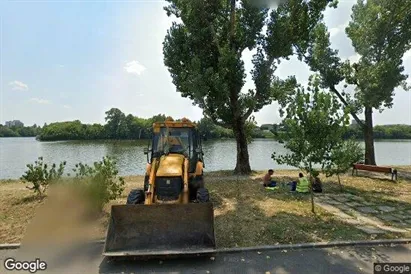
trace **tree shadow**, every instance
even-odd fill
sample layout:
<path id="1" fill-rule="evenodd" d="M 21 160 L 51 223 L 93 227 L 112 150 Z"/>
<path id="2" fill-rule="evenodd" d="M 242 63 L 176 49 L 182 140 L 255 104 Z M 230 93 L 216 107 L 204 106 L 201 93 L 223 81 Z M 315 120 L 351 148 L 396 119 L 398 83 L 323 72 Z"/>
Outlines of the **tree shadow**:
<path id="1" fill-rule="evenodd" d="M 302 207 L 306 207 L 310 199 L 310 194 L 289 193 L 289 186 L 285 184 L 296 179 L 288 176 L 275 178 L 280 186 L 278 191 L 268 191 L 261 186 L 259 178 L 229 182 L 225 184 L 218 182 L 206 183 L 210 186 L 210 195 L 215 209 L 225 208 L 227 199 L 235 201 L 227 210 L 222 210 L 214 219 L 217 248 L 241 247 L 325 241 L 352 240 L 361 240 L 372 239 L 369 235 L 358 229 L 353 225 L 345 223 L 335 218 L 321 214 L 311 214 L 310 208 L 287 207 L 287 204 L 296 203 Z M 285 252 L 277 251 L 264 251 L 264 257 L 256 252 L 217 254 L 213 260 L 209 257 L 183 258 L 175 258 L 168 260 L 151 259 L 146 261 L 136 260 L 124 260 L 114 261 L 107 258 L 100 259 L 99 273 L 151 273 L 155 272 L 192 273 L 204 273 L 208 270 L 212 273 L 219 273 L 228 271 L 234 273 L 252 273 L 269 271 L 287 273 L 300 273 L 309 269 L 311 273 L 357 273 L 359 267 L 367 268 L 373 260 L 387 261 L 392 258 L 382 253 L 378 255 L 370 249 L 352 250 L 352 256 L 344 257 L 330 256 L 330 251 L 326 249 L 315 249 L 302 256 L 299 250 Z M 91 260 L 99 260 L 97 255 Z M 280 203 L 283 209 L 278 210 Z"/>
<path id="2" fill-rule="evenodd" d="M 19 199 L 13 202 L 12 205 L 15 206 L 29 203 L 36 202 L 40 202 L 44 200 L 45 200 L 46 196 L 40 196 L 35 194 L 33 195 L 27 196 Z"/>
<path id="3" fill-rule="evenodd" d="M 377 180 L 383 182 L 397 183 L 397 181 L 391 180 L 391 174 L 387 174 L 371 172 L 363 171 L 358 171 L 358 173 L 354 172 L 354 175 L 351 174 L 353 173 L 348 173 L 351 175 L 355 177 L 366 178 Z M 397 177 L 400 178 L 400 176 Z"/>
<path id="4" fill-rule="evenodd" d="M 343 192 L 335 191 L 329 192 L 329 194 L 350 194 L 358 196 L 363 197 L 365 201 L 382 205 L 398 207 L 403 208 L 406 210 L 411 210 L 411 203 L 405 201 L 394 199 L 390 199 L 389 197 L 396 198 L 396 194 L 397 195 L 401 193 L 393 193 L 389 190 L 385 191 L 379 190 L 366 190 L 349 186 L 343 186 Z M 409 191 L 405 191 L 401 194 L 409 194 Z M 391 196 L 387 197 L 387 193 Z"/>
<path id="5" fill-rule="evenodd" d="M 303 207 L 307 206 L 310 196 L 289 193 L 287 184 L 281 186 L 279 192 L 265 190 L 260 184 L 258 178 L 251 181 L 241 181 L 224 184 L 217 182 L 210 183 L 211 197 L 215 209 L 225 208 L 227 199 L 235 201 L 229 209 L 219 212 L 214 219 L 217 248 L 241 247 L 311 242 L 347 240 L 361 240 L 372 239 L 369 235 L 358 229 L 353 225 L 345 223 L 335 218 L 321 214 L 312 214 L 309 208 L 302 208 L 300 213 L 296 207 L 291 207 L 289 212 L 286 204 L 297 203 Z M 145 261 L 129 259 L 123 260 L 111 260 L 107 258 L 100 260 L 99 273 L 145 273 L 162 272 L 185 273 L 220 273 L 224 272 L 237 273 L 260 273 L 265 271 L 288 273 L 301 273 L 307 270 L 311 273 L 357 273 L 360 266 L 365 269 L 370 267 L 369 262 L 374 260 L 388 261 L 389 255 L 379 254 L 367 249 L 361 250 L 353 249 L 350 256 L 340 257 L 339 251 L 334 255 L 330 255 L 330 249 L 312 249 L 304 251 L 298 250 L 290 250 L 286 253 L 281 251 L 263 251 L 262 255 L 256 252 L 232 253 L 218 253 L 213 258 L 207 257 L 161 259 L 149 259 Z M 280 183 L 285 183 L 293 179 L 289 177 L 283 179 Z M 277 210 L 281 203 L 284 209 Z"/>

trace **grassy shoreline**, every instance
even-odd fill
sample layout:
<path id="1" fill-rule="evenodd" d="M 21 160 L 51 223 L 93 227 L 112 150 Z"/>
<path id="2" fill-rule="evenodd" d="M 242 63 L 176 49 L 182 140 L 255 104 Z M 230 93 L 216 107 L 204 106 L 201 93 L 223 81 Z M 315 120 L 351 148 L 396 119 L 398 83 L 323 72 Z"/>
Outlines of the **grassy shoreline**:
<path id="1" fill-rule="evenodd" d="M 275 170 L 274 177 L 282 186 L 279 191 L 267 191 L 260 184 L 264 171 L 255 171 L 251 176 L 236 176 L 230 171 L 206 172 L 205 177 L 206 186 L 210 191 L 210 196 L 214 206 L 216 242 L 218 247 L 241 247 L 261 245 L 342 240 L 362 240 L 380 238 L 392 238 L 411 237 L 411 233 L 387 233 L 375 235 L 370 235 L 358 229 L 353 225 L 347 224 L 326 210 L 316 206 L 316 214 L 312 214 L 309 195 L 294 195 L 289 192 L 287 186 L 282 184 L 297 179 L 298 170 Z M 21 241 L 28 225 L 37 211 L 44 203 L 47 198 L 43 200 L 36 199 L 20 180 L 0 180 L 0 243 L 17 243 Z M 395 182 L 390 181 L 387 175 L 359 172 L 359 176 L 352 176 L 348 173 L 341 176 L 344 192 L 357 195 L 370 202 L 383 202 L 387 205 L 398 205 L 407 210 L 411 210 L 411 166 L 396 166 L 399 172 L 399 180 Z M 143 176 L 125 176 L 126 188 L 122 196 L 106 205 L 103 216 L 96 222 L 93 232 L 93 238 L 104 238 L 111 205 L 116 204 L 125 204 L 127 195 L 131 189 L 143 187 Z M 322 178 L 324 185 L 324 194 L 341 195 L 336 177 Z"/>

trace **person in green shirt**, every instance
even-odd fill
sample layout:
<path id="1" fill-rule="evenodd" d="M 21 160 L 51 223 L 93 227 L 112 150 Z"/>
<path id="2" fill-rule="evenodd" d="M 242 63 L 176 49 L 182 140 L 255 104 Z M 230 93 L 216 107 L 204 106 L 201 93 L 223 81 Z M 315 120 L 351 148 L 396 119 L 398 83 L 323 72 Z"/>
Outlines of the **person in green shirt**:
<path id="1" fill-rule="evenodd" d="M 298 182 L 295 182 L 295 181 L 291 183 L 291 191 L 293 192 L 295 191 L 299 193 L 308 193 L 309 191 L 309 183 L 307 179 L 306 179 L 302 173 L 299 173 L 299 178 Z"/>
<path id="2" fill-rule="evenodd" d="M 297 184 L 296 191 L 300 193 L 308 193 L 309 191 L 309 183 L 306 177 L 301 173 L 299 173 L 299 180 Z"/>

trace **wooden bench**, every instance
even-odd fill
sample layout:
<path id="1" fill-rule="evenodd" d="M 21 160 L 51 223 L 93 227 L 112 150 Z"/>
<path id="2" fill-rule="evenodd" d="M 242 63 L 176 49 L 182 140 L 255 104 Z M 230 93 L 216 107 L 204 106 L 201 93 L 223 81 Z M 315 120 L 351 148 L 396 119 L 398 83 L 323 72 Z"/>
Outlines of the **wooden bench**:
<path id="1" fill-rule="evenodd" d="M 358 170 L 363 170 L 367 171 L 378 172 L 387 174 L 391 174 L 391 180 L 394 180 L 394 176 L 396 181 L 397 179 L 397 170 L 390 167 L 386 167 L 370 165 L 360 164 L 354 164 L 353 167 L 352 175 L 354 175 L 354 171 L 356 171 L 356 175 L 358 174 Z"/>

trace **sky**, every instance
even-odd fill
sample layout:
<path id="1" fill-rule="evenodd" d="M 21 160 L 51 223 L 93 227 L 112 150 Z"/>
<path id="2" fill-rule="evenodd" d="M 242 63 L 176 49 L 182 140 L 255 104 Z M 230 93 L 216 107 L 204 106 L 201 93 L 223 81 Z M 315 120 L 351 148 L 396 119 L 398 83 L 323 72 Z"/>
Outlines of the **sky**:
<path id="1" fill-rule="evenodd" d="M 187 117 L 193 120 L 201 119 L 202 111 L 177 92 L 167 69 L 163 63 L 162 42 L 173 20 L 167 16 L 163 9 L 166 1 L 95 1 L 17 0 L 0 2 L 0 54 L 1 75 L 0 84 L 0 123 L 11 120 L 20 120 L 26 125 L 50 123 L 60 121 L 80 120 L 85 123 L 104 123 L 105 112 L 114 106 L 125 113 L 147 118 L 162 113 L 176 118 Z M 325 11 L 325 22 L 329 29 L 333 48 L 339 50 L 339 56 L 344 59 L 355 60 L 357 57 L 344 30 L 350 19 L 351 8 L 355 1 L 349 0 L 340 0 L 339 8 Z M 411 93 L 399 89 L 395 90 L 395 95 L 393 108 L 374 114 L 374 124 L 411 124 Z M 280 78 L 295 75 L 300 83 L 306 83 L 310 74 L 309 67 L 293 58 L 282 63 L 276 73 Z M 278 105 L 273 103 L 254 115 L 258 124 L 281 122 Z M 411 50 L 404 55 L 404 63 L 407 74 L 411 74 Z M 247 72 L 252 69 L 251 60 L 252 52 L 246 51 L 243 55 Z M 254 87 L 249 74 L 244 90 Z"/>

